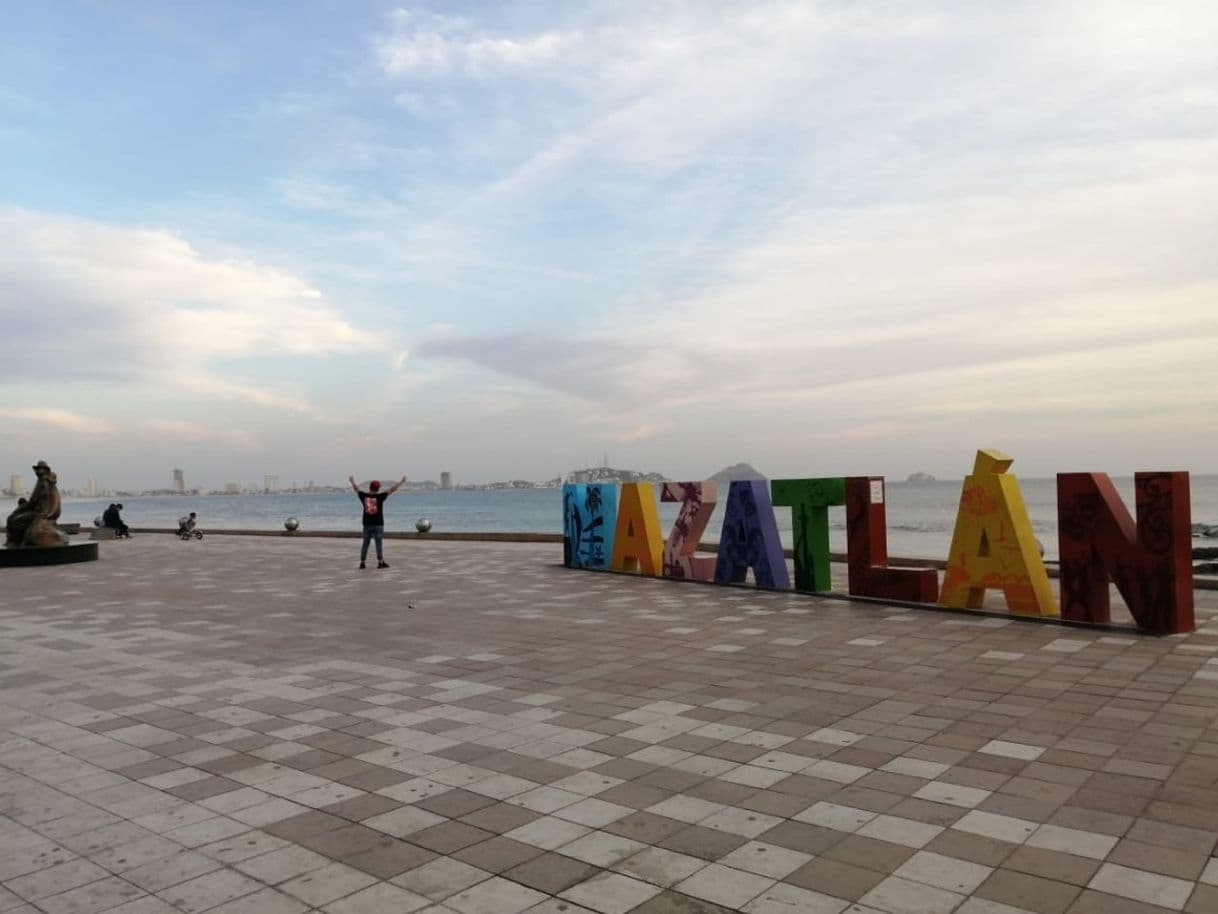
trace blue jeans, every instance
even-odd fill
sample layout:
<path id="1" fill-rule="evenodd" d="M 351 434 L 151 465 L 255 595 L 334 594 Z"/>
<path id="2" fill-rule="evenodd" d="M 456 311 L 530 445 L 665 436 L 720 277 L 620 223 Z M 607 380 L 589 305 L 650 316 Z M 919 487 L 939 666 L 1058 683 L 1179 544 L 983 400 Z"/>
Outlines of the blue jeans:
<path id="1" fill-rule="evenodd" d="M 363 538 L 360 559 L 361 563 L 366 561 L 370 540 L 375 540 L 376 548 L 376 553 L 378 562 L 383 561 L 383 525 L 365 525 L 363 528 Z"/>

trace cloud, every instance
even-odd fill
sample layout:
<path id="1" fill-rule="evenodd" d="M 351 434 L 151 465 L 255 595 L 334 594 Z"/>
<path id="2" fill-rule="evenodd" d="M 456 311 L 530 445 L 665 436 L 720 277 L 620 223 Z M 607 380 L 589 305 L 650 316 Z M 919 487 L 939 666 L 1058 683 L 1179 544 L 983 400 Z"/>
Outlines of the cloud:
<path id="1" fill-rule="evenodd" d="M 45 426 L 85 435 L 100 435 L 112 432 L 116 427 L 113 423 L 103 419 L 85 415 L 69 410 L 51 407 L 26 407 L 24 408 L 0 408 L 0 417 L 18 421 L 22 423 Z"/>
<path id="2" fill-rule="evenodd" d="M 317 359 L 344 353 L 390 351 L 386 337 L 355 327 L 327 303 L 321 292 L 293 274 L 246 260 L 206 256 L 183 239 L 165 230 L 111 225 L 95 221 L 9 208 L 0 210 L 0 318 L 7 330 L 2 351 L 11 378 L 37 377 L 50 370 L 66 377 L 130 384 L 150 380 L 166 388 L 304 412 L 312 408 L 297 396 L 239 378 L 232 366 L 272 358 Z"/>
<path id="3" fill-rule="evenodd" d="M 556 60 L 573 37 L 558 32 L 548 31 L 522 38 L 513 38 L 487 35 L 478 30 L 466 19 L 398 10 L 390 17 L 391 31 L 375 41 L 378 61 L 387 73 L 398 77 L 418 73 L 443 73 L 455 69 L 476 76 L 490 75 L 500 70 L 531 67 Z"/>
<path id="4" fill-rule="evenodd" d="M 723 415 L 813 410 L 849 435 L 882 428 L 896 401 L 917 402 L 920 422 L 960 431 L 992 402 L 995 413 L 1083 418 L 1128 404 L 1127 428 L 1135 427 L 1134 408 L 1197 409 L 1191 379 L 1208 371 L 1197 347 L 1218 341 L 1218 232 L 1211 214 L 1218 208 L 1218 65 L 1195 26 L 1214 14 L 1203 2 L 1178 11 L 1124 2 L 1100 12 L 1086 3 L 964 7 L 946 2 L 906 7 L 772 2 L 748 6 L 627 3 L 616 16 L 593 12 L 564 28 L 554 52 L 481 89 L 517 118 L 520 141 L 503 149 L 500 167 L 441 218 L 451 226 L 474 225 L 533 208 L 574 209 L 602 226 L 607 293 L 593 309 L 574 298 L 565 335 L 550 325 L 504 333 L 462 332 L 419 353 L 458 358 L 532 385 L 595 404 L 606 434 L 627 436 L 662 413 L 707 426 Z M 442 28 L 448 49 L 444 71 L 422 67 L 387 73 L 417 88 L 475 76 L 461 48 L 493 33 L 523 43 L 556 27 L 463 22 Z M 398 37 L 429 27 L 409 18 L 397 25 Z"/>
<path id="5" fill-rule="evenodd" d="M 558 394 L 591 400 L 600 399 L 614 400 L 627 392 L 628 384 L 619 374 L 619 366 L 627 365 L 640 358 L 649 347 L 622 340 L 568 339 L 538 334 L 504 334 L 488 335 L 448 335 L 424 341 L 418 349 L 421 356 L 461 359 L 534 384 Z"/>
<path id="6" fill-rule="evenodd" d="M 169 439 L 180 444 L 184 443 L 194 445 L 205 443 L 219 444 L 241 450 L 254 450 L 259 444 L 256 436 L 245 430 L 215 427 L 194 421 L 159 418 L 151 418 L 140 421 L 138 428 L 145 436 Z"/>

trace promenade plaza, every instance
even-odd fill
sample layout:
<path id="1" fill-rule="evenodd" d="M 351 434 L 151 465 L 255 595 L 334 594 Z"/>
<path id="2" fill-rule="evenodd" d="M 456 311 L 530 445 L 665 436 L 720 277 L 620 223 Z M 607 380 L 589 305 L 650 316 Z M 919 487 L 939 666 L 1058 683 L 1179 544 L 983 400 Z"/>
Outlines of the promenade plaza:
<path id="1" fill-rule="evenodd" d="M 0 598 L 0 913 L 247 914 L 426 912 L 430 914 L 644 914 L 743 911 L 753 914 L 1117 914 L 1218 911 L 1218 591 L 1197 591 L 1197 631 L 1163 638 L 966 614 L 562 569 L 560 545 L 387 541 L 388 570 L 357 571 L 357 541 L 216 536 L 187 544 L 167 535 L 140 535 L 128 542 L 103 543 L 100 563 L 3 571 Z"/>

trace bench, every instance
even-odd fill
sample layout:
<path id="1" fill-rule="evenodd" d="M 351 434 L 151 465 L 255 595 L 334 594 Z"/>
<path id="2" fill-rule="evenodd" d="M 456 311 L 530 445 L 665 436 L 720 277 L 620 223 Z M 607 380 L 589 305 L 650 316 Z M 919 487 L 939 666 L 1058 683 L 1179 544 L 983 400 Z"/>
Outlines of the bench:
<path id="1" fill-rule="evenodd" d="M 103 540 L 116 540 L 116 529 L 109 527 L 95 527 L 90 532 L 90 540 L 98 541 Z"/>

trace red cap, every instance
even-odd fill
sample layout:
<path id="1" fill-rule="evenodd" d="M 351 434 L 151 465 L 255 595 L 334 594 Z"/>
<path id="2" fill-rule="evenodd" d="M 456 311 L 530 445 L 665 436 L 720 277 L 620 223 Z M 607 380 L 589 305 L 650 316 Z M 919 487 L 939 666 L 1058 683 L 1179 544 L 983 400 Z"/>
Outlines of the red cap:
<path id="1" fill-rule="evenodd" d="M 371 490 L 375 492 L 380 489 L 381 483 L 376 480 L 372 480 L 369 484 Z"/>

